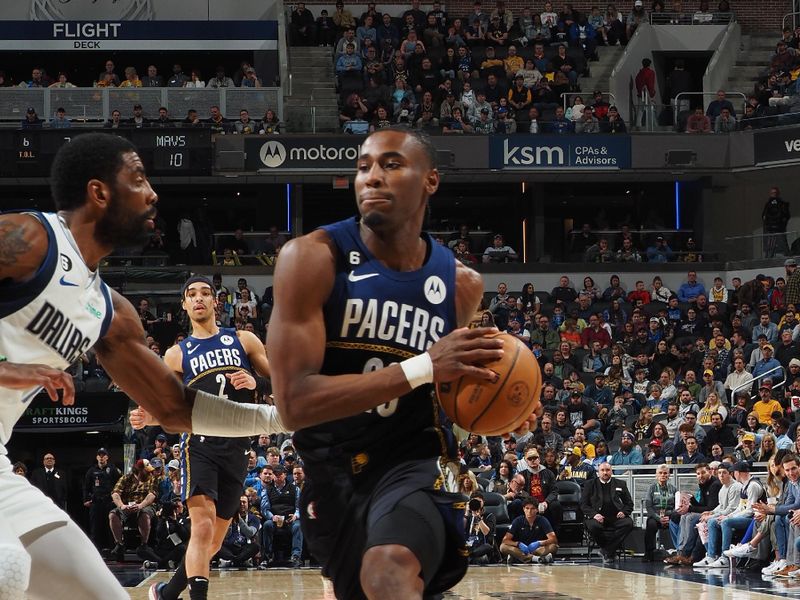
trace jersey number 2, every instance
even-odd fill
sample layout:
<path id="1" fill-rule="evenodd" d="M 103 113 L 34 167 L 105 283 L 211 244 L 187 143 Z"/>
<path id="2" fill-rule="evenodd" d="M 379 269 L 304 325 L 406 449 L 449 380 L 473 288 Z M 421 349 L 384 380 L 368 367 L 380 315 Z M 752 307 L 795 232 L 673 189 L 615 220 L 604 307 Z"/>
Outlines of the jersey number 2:
<path id="1" fill-rule="evenodd" d="M 227 380 L 224 374 L 220 373 L 217 374 L 215 379 L 220 385 L 218 392 L 218 396 L 224 399 L 228 399 L 228 395 L 224 393 L 224 389 L 227 382 Z"/>
<path id="2" fill-rule="evenodd" d="M 365 411 L 370 414 L 375 410 L 380 417 L 391 417 L 396 411 L 399 398 L 395 398 L 390 401 L 375 408 Z M 363 373 L 369 373 L 384 368 L 384 363 L 380 358 L 374 357 L 367 361 L 363 370 Z"/>

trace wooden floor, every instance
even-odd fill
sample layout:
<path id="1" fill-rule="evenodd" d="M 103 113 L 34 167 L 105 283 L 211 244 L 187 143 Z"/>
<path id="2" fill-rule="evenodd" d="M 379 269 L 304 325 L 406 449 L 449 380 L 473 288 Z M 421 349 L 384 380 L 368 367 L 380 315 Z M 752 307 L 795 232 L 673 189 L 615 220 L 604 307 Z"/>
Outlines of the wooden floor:
<path id="1" fill-rule="evenodd" d="M 679 599 L 706 600 L 761 600 L 776 597 L 734 585 L 722 587 L 678 579 L 586 565 L 556 565 L 549 566 L 506 566 L 490 568 L 471 568 L 465 579 L 456 587 L 445 595 L 446 600 L 673 600 Z M 267 571 L 233 571 L 212 573 L 209 598 L 225 600 L 279 599 L 300 600 L 335 600 L 330 583 L 322 578 L 318 570 L 271 570 Z M 146 600 L 149 584 L 168 579 L 169 573 L 156 573 L 130 591 L 132 600 Z"/>

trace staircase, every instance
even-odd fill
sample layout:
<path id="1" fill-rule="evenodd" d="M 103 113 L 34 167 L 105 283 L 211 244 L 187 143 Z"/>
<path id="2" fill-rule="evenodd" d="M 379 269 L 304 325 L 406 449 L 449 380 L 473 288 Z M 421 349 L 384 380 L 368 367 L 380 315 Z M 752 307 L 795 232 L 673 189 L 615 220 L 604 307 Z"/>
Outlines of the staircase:
<path id="1" fill-rule="evenodd" d="M 599 57 L 599 61 L 595 62 L 589 62 L 590 72 L 590 77 L 582 77 L 577 80 L 581 88 L 583 100 L 588 104 L 591 99 L 591 95 L 594 90 L 600 90 L 604 92 L 608 92 L 610 87 L 609 80 L 613 69 L 624 53 L 625 47 L 621 46 L 598 46 L 597 53 Z"/>
<path id="2" fill-rule="evenodd" d="M 749 96 L 752 92 L 755 84 L 761 73 L 768 69 L 771 58 L 775 51 L 775 45 L 780 36 L 776 34 L 762 34 L 742 35 L 739 57 L 731 70 L 726 86 L 726 91 L 733 92 L 742 92 Z M 739 104 L 738 100 L 732 100 L 738 110 Z"/>
<path id="3" fill-rule="evenodd" d="M 318 133 L 327 133 L 339 131 L 337 95 L 335 91 L 335 83 L 332 54 L 334 49 L 330 47 L 291 47 L 289 69 L 292 76 L 291 96 L 285 96 L 285 117 L 288 133 L 309 133 L 315 130 Z M 312 118 L 312 107 L 315 107 L 315 129 Z"/>

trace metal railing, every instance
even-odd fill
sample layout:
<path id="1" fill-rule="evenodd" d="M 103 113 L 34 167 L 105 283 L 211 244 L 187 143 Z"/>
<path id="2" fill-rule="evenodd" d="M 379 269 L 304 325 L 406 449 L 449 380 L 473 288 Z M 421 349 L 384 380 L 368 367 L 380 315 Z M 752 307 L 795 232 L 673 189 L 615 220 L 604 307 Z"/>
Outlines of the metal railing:
<path id="1" fill-rule="evenodd" d="M 724 86 L 737 59 L 739 52 L 741 41 L 741 28 L 735 21 L 731 21 L 725 31 L 724 35 L 707 66 L 706 70 L 703 77 L 703 89 L 708 90 L 716 90 L 720 89 Z"/>
<path id="2" fill-rule="evenodd" d="M 166 107 L 172 119 L 183 119 L 190 109 L 197 110 L 201 118 L 206 118 L 210 106 L 217 105 L 225 118 L 238 120 L 240 110 L 245 109 L 250 112 L 251 118 L 258 119 L 269 109 L 275 110 L 279 120 L 284 121 L 282 88 L 272 87 L 256 88 L 51 88 L 0 88 L 0 121 L 20 123 L 25 117 L 27 108 L 33 107 L 41 118 L 47 122 L 54 115 L 56 108 L 64 108 L 68 119 L 81 122 L 103 122 L 109 120 L 113 110 L 119 110 L 124 120 L 131 117 L 134 105 L 141 104 L 145 118 L 156 119 L 160 107 Z"/>
<path id="3" fill-rule="evenodd" d="M 657 110 L 658 106 L 650 96 L 646 87 L 638 97 L 638 103 L 633 106 L 631 125 L 631 129 L 635 128 L 639 131 L 653 132 L 657 123 Z"/>
<path id="4" fill-rule="evenodd" d="M 777 384 L 773 384 L 771 389 L 777 389 L 783 387 L 786 382 L 786 374 L 785 370 L 782 366 L 778 366 L 752 379 L 737 386 L 731 390 L 731 398 L 733 398 L 738 391 L 752 386 L 761 379 L 770 379 L 772 382 L 771 374 L 780 371 L 783 375 L 783 380 Z M 751 399 L 757 398 L 757 394 L 751 395 Z"/>
<path id="5" fill-rule="evenodd" d="M 800 26 L 800 11 L 787 13 L 783 16 L 782 21 L 781 31 L 787 28 L 787 20 L 791 18 L 791 25 L 789 28 L 793 30 L 798 26 Z"/>
<path id="6" fill-rule="evenodd" d="M 649 16 L 651 25 L 694 25 L 725 24 L 735 20 L 735 13 L 723 13 L 719 12 L 709 13 L 702 13 L 698 12 L 692 13 L 656 12 L 651 12 Z"/>
<path id="7" fill-rule="evenodd" d="M 743 260 L 768 259 L 780 257 L 791 256 L 790 246 L 787 236 L 791 234 L 800 235 L 800 230 L 795 230 L 784 232 L 749 234 L 745 235 L 727 236 L 723 238 L 725 254 L 728 260 Z M 748 239 L 752 243 L 748 251 Z M 757 244 L 758 240 L 762 243 Z"/>
<path id="8" fill-rule="evenodd" d="M 680 106 L 681 105 L 680 100 L 682 97 L 695 96 L 716 96 L 717 92 L 680 92 L 673 100 L 673 123 L 675 128 L 677 129 L 679 120 Z M 740 114 L 744 114 L 744 108 L 747 101 L 747 95 L 741 92 L 731 92 L 725 91 L 726 95 L 726 98 L 733 96 L 734 97 L 742 97 L 742 105 Z"/>
<path id="9" fill-rule="evenodd" d="M 642 523 L 645 516 L 643 508 L 648 488 L 655 480 L 654 472 L 658 465 L 613 465 L 614 478 L 624 480 L 634 502 L 634 510 L 631 516 L 635 523 Z M 667 465 L 670 469 L 670 478 L 677 491 L 692 493 L 698 488 L 695 472 L 696 464 L 678 464 L 674 461 Z M 754 463 L 754 470 L 751 474 L 756 477 L 762 477 L 767 474 L 766 463 Z"/>

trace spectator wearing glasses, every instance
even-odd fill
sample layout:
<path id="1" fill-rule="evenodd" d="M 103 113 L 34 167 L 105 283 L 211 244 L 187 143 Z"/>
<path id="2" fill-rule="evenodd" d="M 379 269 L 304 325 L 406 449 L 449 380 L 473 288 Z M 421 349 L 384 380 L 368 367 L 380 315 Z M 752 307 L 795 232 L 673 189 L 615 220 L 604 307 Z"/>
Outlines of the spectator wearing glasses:
<path id="1" fill-rule="evenodd" d="M 526 470 L 520 470 L 525 482 L 524 490 L 538 503 L 538 509 L 548 520 L 557 531 L 563 517 L 562 507 L 558 501 L 558 491 L 556 483 L 556 476 L 547 468 L 541 464 L 539 452 L 534 448 L 529 448 L 525 455 Z M 515 501 L 510 504 L 509 513 L 512 519 L 522 514 L 522 503 Z"/>

